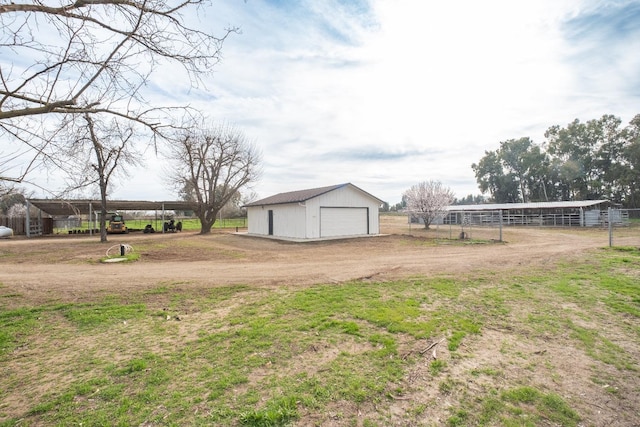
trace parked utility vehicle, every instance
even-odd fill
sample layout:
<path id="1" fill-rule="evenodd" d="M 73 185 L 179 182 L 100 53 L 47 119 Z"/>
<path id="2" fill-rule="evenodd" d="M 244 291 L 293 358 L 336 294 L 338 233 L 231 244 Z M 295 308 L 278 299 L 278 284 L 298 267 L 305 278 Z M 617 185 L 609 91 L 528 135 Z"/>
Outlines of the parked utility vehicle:
<path id="1" fill-rule="evenodd" d="M 116 213 L 112 213 L 107 227 L 107 234 L 124 234 L 129 232 L 122 215 Z"/>

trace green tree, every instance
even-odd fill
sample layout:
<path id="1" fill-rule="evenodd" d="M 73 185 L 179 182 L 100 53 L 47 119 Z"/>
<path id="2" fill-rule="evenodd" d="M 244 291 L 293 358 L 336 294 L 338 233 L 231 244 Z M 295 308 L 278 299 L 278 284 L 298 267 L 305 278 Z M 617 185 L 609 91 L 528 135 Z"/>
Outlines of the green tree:
<path id="1" fill-rule="evenodd" d="M 582 123 L 577 119 L 570 123 L 564 128 L 556 125 L 549 128 L 545 134 L 547 141 L 547 152 L 552 156 L 554 164 L 558 171 L 559 184 L 564 199 L 586 200 L 604 198 L 617 202 L 621 202 L 624 196 L 623 179 L 625 168 L 622 155 L 624 150 L 625 142 L 623 133 L 620 128 L 621 120 L 613 115 L 604 115 L 599 119 L 595 119 Z"/>
<path id="2" fill-rule="evenodd" d="M 462 198 L 458 199 L 458 198 L 454 199 L 453 203 L 451 204 L 456 205 L 476 205 L 486 203 L 486 199 L 485 196 L 481 195 L 476 195 L 468 194 L 468 195 Z"/>
<path id="3" fill-rule="evenodd" d="M 493 201 L 498 203 L 558 200 L 586 200 L 606 198 L 614 202 L 635 206 L 640 200 L 639 186 L 640 182 L 640 115 L 636 116 L 625 129 L 621 129 L 621 120 L 613 115 L 604 115 L 600 118 L 582 123 L 577 119 L 563 127 L 556 125 L 549 128 L 545 133 L 546 141 L 541 145 L 534 144 L 529 138 L 512 139 L 501 142 L 498 151 L 485 151 L 485 156 L 472 165 L 479 187 L 483 194 L 489 192 Z"/>
<path id="4" fill-rule="evenodd" d="M 594 161 L 594 166 L 599 179 L 594 186 L 600 188 L 600 193 L 603 197 L 616 203 L 622 203 L 626 193 L 623 182 L 624 171 L 626 167 L 624 164 L 623 153 L 626 142 L 624 136 L 623 129 L 620 130 L 621 120 L 613 115 L 604 115 L 600 120 L 593 120 L 588 123 L 593 129 L 592 134 L 596 141 L 598 147 Z"/>
<path id="5" fill-rule="evenodd" d="M 494 151 L 485 151 L 485 155 L 477 164 L 475 163 L 471 166 L 475 174 L 480 190 L 483 194 L 489 192 L 491 201 L 497 203 L 512 203 L 520 201 L 518 184 L 513 174 L 506 173 L 504 169 L 498 152 Z"/>
<path id="6" fill-rule="evenodd" d="M 590 132 L 592 130 L 585 124 L 576 119 L 565 128 L 556 125 L 549 128 L 545 133 L 547 140 L 547 152 L 556 159 L 556 163 L 559 167 L 559 178 L 563 181 L 561 186 L 568 189 L 568 194 L 565 194 L 567 200 L 587 200 L 599 195 L 594 188 L 597 177 L 594 159 L 597 148 L 596 143 Z"/>
<path id="7" fill-rule="evenodd" d="M 631 120 L 629 125 L 623 130 L 621 138 L 624 140 L 624 146 L 621 153 L 622 173 L 620 180 L 621 185 L 624 190 L 624 203 L 627 208 L 636 208 L 640 207 L 640 113 Z"/>
<path id="8" fill-rule="evenodd" d="M 520 193 L 520 198 L 522 202 L 536 201 L 548 201 L 547 186 L 547 170 L 549 165 L 549 161 L 545 152 L 528 137 L 524 137 L 517 139 L 511 139 L 500 143 L 500 148 L 497 153 L 498 158 L 509 176 L 515 177 Z"/>

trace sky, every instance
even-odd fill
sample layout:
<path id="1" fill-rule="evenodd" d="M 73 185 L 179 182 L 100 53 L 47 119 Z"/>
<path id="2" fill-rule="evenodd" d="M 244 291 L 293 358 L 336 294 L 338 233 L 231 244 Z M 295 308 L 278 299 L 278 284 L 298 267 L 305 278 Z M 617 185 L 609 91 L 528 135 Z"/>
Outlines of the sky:
<path id="1" fill-rule="evenodd" d="M 451 188 L 458 198 L 480 194 L 471 165 L 479 161 L 486 151 L 498 149 L 500 141 L 525 137 L 542 144 L 545 130 L 554 125 L 564 126 L 575 119 L 586 121 L 610 114 L 618 116 L 625 126 L 640 110 L 640 1 L 540 0 L 435 1 L 413 0 L 215 0 L 192 22 L 218 35 L 227 27 L 236 27 L 241 30 L 227 39 L 222 51 L 223 58 L 212 74 L 197 88 L 175 78 L 172 68 L 158 69 L 149 87 L 151 100 L 160 103 L 188 104 L 202 110 L 215 123 L 228 123 L 241 130 L 262 152 L 262 175 L 252 188 L 258 199 L 285 192 L 350 182 L 392 205 L 401 201 L 403 192 L 421 181 L 436 180 Z M 177 196 L 162 179 L 165 161 L 160 156 L 148 159 L 145 165 L 112 187 L 111 198 L 125 200 L 175 200 Z"/>

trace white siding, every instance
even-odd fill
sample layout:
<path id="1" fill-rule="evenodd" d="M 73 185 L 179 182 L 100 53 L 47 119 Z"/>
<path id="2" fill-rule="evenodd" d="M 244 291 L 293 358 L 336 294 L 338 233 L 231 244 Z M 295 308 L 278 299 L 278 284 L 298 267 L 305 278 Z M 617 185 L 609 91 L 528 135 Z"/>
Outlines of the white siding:
<path id="1" fill-rule="evenodd" d="M 259 206 L 255 207 L 247 207 L 248 233 L 251 234 L 266 235 L 268 231 L 268 219 L 265 213 L 263 216 L 264 207 Z"/>
<path id="2" fill-rule="evenodd" d="M 269 210 L 273 210 L 273 236 L 300 239 L 314 239 L 322 237 L 341 236 L 356 236 L 370 234 L 379 234 L 379 200 L 351 185 L 347 185 L 308 200 L 303 203 L 292 203 L 275 205 L 255 206 L 248 208 L 248 230 L 249 234 L 268 235 L 269 230 L 268 217 Z"/>
<path id="3" fill-rule="evenodd" d="M 297 204 L 288 204 L 284 205 L 277 205 L 271 206 L 273 213 L 273 235 L 276 236 L 294 238 L 305 238 L 305 207 Z"/>
<path id="4" fill-rule="evenodd" d="M 273 236 L 297 238 L 305 238 L 305 207 L 297 204 L 285 204 L 281 205 L 275 205 L 248 207 L 248 234 L 268 235 L 269 229 L 269 210 L 273 211 Z"/>
<path id="5" fill-rule="evenodd" d="M 368 208 L 369 214 L 369 229 L 368 233 L 374 235 L 379 233 L 379 203 L 376 199 L 352 186 L 348 185 L 317 197 L 306 202 L 308 212 L 314 212 L 315 218 L 308 218 L 308 225 L 307 229 L 313 233 L 308 236 L 311 238 L 320 238 L 320 208 L 334 207 L 351 208 Z M 360 235 L 359 230 L 355 230 L 347 235 Z"/>

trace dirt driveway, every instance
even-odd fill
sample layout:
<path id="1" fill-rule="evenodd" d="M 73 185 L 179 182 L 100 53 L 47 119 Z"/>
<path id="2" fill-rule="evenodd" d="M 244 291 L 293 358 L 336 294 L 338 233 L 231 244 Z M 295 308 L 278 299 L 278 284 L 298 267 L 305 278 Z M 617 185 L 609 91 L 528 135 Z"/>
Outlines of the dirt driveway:
<path id="1" fill-rule="evenodd" d="M 182 283 L 202 287 L 240 283 L 265 286 L 287 284 L 301 285 L 336 282 L 365 278 L 380 280 L 396 279 L 416 275 L 460 275 L 487 269 L 495 271 L 538 267 L 608 245 L 607 230 L 513 228 L 504 230 L 502 243 L 434 242 L 432 232 L 417 228 L 409 229 L 404 217 L 381 216 L 382 236 L 306 243 L 293 243 L 229 233 L 215 233 L 205 236 L 195 233 L 110 235 L 108 244 L 99 243 L 96 236 L 65 236 L 28 239 L 16 238 L 0 241 L 1 282 L 5 287 L 20 288 L 21 295 L 34 300 L 81 300 L 101 292 L 106 293 L 129 289 L 138 290 L 170 283 Z M 127 244 L 142 256 L 134 263 L 103 264 L 98 262 L 108 249 L 117 254 L 120 244 Z M 638 244 L 638 237 L 627 237 L 629 244 Z M 617 240 L 616 244 L 624 244 L 625 240 Z"/>

